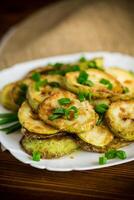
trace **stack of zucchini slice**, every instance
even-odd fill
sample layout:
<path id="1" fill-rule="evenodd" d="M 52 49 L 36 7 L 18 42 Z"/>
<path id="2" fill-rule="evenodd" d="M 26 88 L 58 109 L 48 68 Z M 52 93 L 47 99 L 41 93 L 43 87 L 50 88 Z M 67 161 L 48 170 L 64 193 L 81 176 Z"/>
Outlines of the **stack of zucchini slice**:
<path id="1" fill-rule="evenodd" d="M 5 86 L 0 94 L 0 101 L 2 105 L 8 109 L 18 113 L 18 117 L 17 119 L 21 125 L 21 131 L 23 136 L 20 143 L 22 147 L 28 154 L 32 155 L 38 152 L 42 158 L 50 159 L 60 157 L 69 154 L 78 149 L 94 152 L 105 152 L 112 148 L 116 149 L 128 145 L 134 141 L 134 76 L 131 72 L 115 67 L 104 68 L 103 58 L 96 58 L 89 60 L 83 57 L 80 60 L 74 63 L 66 64 L 61 63 L 51 64 L 42 68 L 38 68 L 28 73 L 23 79 Z"/>

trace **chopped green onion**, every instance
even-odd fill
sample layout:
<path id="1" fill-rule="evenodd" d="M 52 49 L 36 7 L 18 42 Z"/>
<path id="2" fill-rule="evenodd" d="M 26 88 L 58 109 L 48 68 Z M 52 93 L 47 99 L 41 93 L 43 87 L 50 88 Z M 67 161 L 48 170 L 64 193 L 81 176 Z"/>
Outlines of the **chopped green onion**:
<path id="1" fill-rule="evenodd" d="M 60 114 L 64 115 L 65 113 L 65 109 L 63 108 L 56 108 L 53 112 L 53 114 Z"/>
<path id="2" fill-rule="evenodd" d="M 96 124 L 98 127 L 103 121 L 104 115 L 102 114 L 103 115 L 99 115 L 99 118 Z"/>
<path id="3" fill-rule="evenodd" d="M 77 79 L 78 83 L 82 84 L 86 83 L 84 82 L 88 80 L 88 75 L 85 71 L 81 71 Z"/>
<path id="4" fill-rule="evenodd" d="M 117 154 L 117 153 L 116 149 L 112 149 L 108 150 L 105 154 L 105 157 L 108 159 L 112 159 L 116 158 Z"/>
<path id="5" fill-rule="evenodd" d="M 97 68 L 96 63 L 94 60 L 92 60 L 88 62 L 88 67 L 91 68 Z"/>
<path id="6" fill-rule="evenodd" d="M 67 119 L 70 119 L 71 116 L 70 115 L 71 111 L 73 111 L 73 116 L 74 114 L 73 118 L 76 119 L 78 116 L 78 111 L 77 107 L 73 106 L 69 107 L 69 108 L 65 110 L 65 115 Z"/>
<path id="7" fill-rule="evenodd" d="M 19 86 L 21 90 L 21 92 L 26 93 L 28 88 L 28 86 L 26 84 L 22 83 L 23 84 L 19 84 L 21 85 Z"/>
<path id="8" fill-rule="evenodd" d="M 129 92 L 129 89 L 126 87 L 123 88 L 123 93 L 125 93 L 125 94 Z"/>
<path id="9" fill-rule="evenodd" d="M 85 57 L 83 55 L 79 60 L 79 62 L 83 62 L 87 61 Z"/>
<path id="10" fill-rule="evenodd" d="M 39 91 L 40 89 L 40 87 L 45 86 L 48 82 L 46 78 L 45 80 L 41 80 L 37 82 L 35 82 L 35 87 L 36 91 Z"/>
<path id="11" fill-rule="evenodd" d="M 123 159 L 122 160 L 127 158 L 127 156 L 126 152 L 122 150 L 118 150 L 116 153 L 116 154 L 119 159 Z"/>
<path id="12" fill-rule="evenodd" d="M 109 80 L 105 79 L 101 79 L 100 82 L 101 84 L 106 85 L 109 90 L 112 90 L 113 86 L 111 82 Z"/>
<path id="13" fill-rule="evenodd" d="M 41 78 L 41 74 L 38 72 L 36 72 L 32 74 L 32 79 L 37 82 L 39 82 Z"/>
<path id="14" fill-rule="evenodd" d="M 78 96 L 78 100 L 79 98 L 80 102 L 83 102 L 85 99 L 85 97 L 83 93 L 79 93 Z"/>
<path id="15" fill-rule="evenodd" d="M 129 73 L 133 76 L 134 76 L 134 71 L 131 71 L 130 69 Z"/>
<path id="16" fill-rule="evenodd" d="M 107 162 L 107 158 L 105 156 L 101 156 L 100 158 L 99 156 L 99 164 L 102 165 L 106 164 Z"/>
<path id="17" fill-rule="evenodd" d="M 0 125 L 1 125 L 13 122 L 18 120 L 18 116 L 15 115 L 7 118 L 5 118 L 5 117 L 0 119 Z"/>
<path id="18" fill-rule="evenodd" d="M 32 156 L 32 160 L 36 161 L 40 161 L 41 157 L 41 156 L 40 152 L 33 152 Z"/>
<path id="19" fill-rule="evenodd" d="M 0 118 L 8 118 L 12 117 L 17 116 L 17 113 L 0 113 Z"/>
<path id="20" fill-rule="evenodd" d="M 96 105 L 95 110 L 96 112 L 100 114 L 104 114 L 107 110 L 108 109 L 108 105 L 103 103 L 104 104 L 100 104 Z"/>
<path id="21" fill-rule="evenodd" d="M 65 64 L 62 63 L 56 63 L 51 66 L 55 66 L 54 67 L 59 69 L 60 68 Z"/>
<path id="22" fill-rule="evenodd" d="M 52 121 L 61 117 L 63 115 L 59 114 L 52 114 L 48 116 L 48 119 Z"/>
<path id="23" fill-rule="evenodd" d="M 52 87 L 59 88 L 60 86 L 61 85 L 57 82 L 53 82 L 55 81 L 47 83 Z"/>
<path id="24" fill-rule="evenodd" d="M 60 105 L 64 105 L 72 103 L 70 102 L 72 101 L 68 98 L 62 98 L 58 100 L 58 102 Z"/>
<path id="25" fill-rule="evenodd" d="M 14 132 L 21 128 L 21 124 L 18 122 L 14 124 L 5 128 L 1 128 L 0 130 L 6 132 L 4 133 L 9 134 Z"/>
<path id="26" fill-rule="evenodd" d="M 95 84 L 90 80 L 86 80 L 84 84 L 85 85 L 89 86 L 90 87 L 91 87 Z"/>

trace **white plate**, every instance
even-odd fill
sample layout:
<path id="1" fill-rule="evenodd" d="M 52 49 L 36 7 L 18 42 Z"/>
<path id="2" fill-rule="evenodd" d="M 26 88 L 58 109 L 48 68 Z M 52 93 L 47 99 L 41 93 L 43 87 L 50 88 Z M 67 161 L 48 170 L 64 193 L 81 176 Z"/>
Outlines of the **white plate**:
<path id="1" fill-rule="evenodd" d="M 0 132 L 0 140 L 1 144 L 5 147 L 5 149 L 9 150 L 12 155 L 17 159 L 24 163 L 29 164 L 32 166 L 37 168 L 50 170 L 55 171 L 60 171 L 83 170 L 89 170 L 99 168 L 107 167 L 124 163 L 134 160 L 134 144 L 132 144 L 124 148 L 123 148 L 127 153 L 127 159 L 123 160 L 114 159 L 109 161 L 108 160 L 108 164 L 101 166 L 98 163 L 98 159 L 100 155 L 101 154 L 95 153 L 86 152 L 82 151 L 76 152 L 68 156 L 63 157 L 58 159 L 46 160 L 48 159 L 42 160 L 38 162 L 32 161 L 31 157 L 26 153 L 23 151 L 19 143 L 19 142 L 21 138 L 21 134 L 19 133 L 15 133 L 8 135 L 7 135 L 2 132 Z M 105 66 L 116 66 L 124 68 L 122 69 L 134 70 L 134 58 L 130 56 L 121 54 L 119 53 L 97 52 L 92 52 L 94 53 L 80 53 L 68 55 L 59 56 L 46 58 L 45 59 L 35 60 L 29 62 L 18 64 L 10 68 L 1 71 L 0 74 L 0 89 L 6 84 L 19 79 L 29 71 L 37 67 L 46 65 L 48 63 L 62 62 L 66 63 L 78 60 L 80 56 L 84 56 L 88 58 L 98 57 L 102 56 L 103 58 L 104 56 Z M 0 112 L 2 112 L 6 110 L 1 107 L 0 108 Z"/>

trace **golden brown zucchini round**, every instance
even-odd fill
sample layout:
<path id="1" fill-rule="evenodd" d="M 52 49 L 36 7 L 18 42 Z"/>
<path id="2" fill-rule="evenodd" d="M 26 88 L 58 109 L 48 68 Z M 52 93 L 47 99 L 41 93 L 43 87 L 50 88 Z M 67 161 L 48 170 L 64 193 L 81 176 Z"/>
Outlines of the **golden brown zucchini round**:
<path id="1" fill-rule="evenodd" d="M 15 87 L 16 83 L 11 83 L 5 86 L 4 87 L 0 93 L 0 103 L 6 108 L 13 111 L 17 111 L 19 107 L 14 101 L 12 94 L 13 88 Z"/>
<path id="2" fill-rule="evenodd" d="M 88 101 L 81 102 L 77 99 L 75 95 L 70 92 L 64 90 L 58 91 L 60 92 L 55 93 L 42 102 L 39 107 L 39 117 L 45 122 L 53 126 L 61 131 L 64 131 L 76 133 L 84 132 L 90 130 L 96 123 L 98 117 L 97 116 L 97 115 L 93 109 L 92 105 L 90 105 Z M 69 120 L 66 115 L 62 115 L 62 116 L 56 119 L 52 120 L 51 121 L 50 116 L 52 116 L 55 109 L 60 108 L 64 109 L 67 111 L 72 107 L 76 109 L 74 110 L 71 110 L 69 118 Z M 62 106 L 59 104 L 58 100 L 63 98 L 67 98 L 70 99 L 70 103 L 66 105 Z M 77 118 L 75 118 L 75 110 L 77 111 Z"/>
<path id="3" fill-rule="evenodd" d="M 112 103 L 106 113 L 105 119 L 106 119 L 107 124 L 111 130 L 116 136 L 128 141 L 133 141 L 134 139 L 134 100 L 129 100 L 131 101 L 119 101 Z"/>
<path id="4" fill-rule="evenodd" d="M 89 80 L 92 82 L 92 85 L 90 86 L 84 84 L 80 84 L 78 81 L 78 78 L 80 74 L 80 72 L 71 72 L 66 74 L 65 77 L 65 85 L 67 89 L 75 93 L 83 93 L 86 95 L 90 94 L 89 93 L 93 94 L 93 97 L 96 98 L 105 98 L 113 96 L 113 95 L 118 93 L 122 93 L 122 87 L 120 83 L 111 75 L 103 71 L 102 71 L 95 69 L 90 69 L 86 70 L 86 72 L 88 75 Z"/>
<path id="5" fill-rule="evenodd" d="M 32 138 L 26 137 L 26 136 L 22 138 L 21 143 L 21 144 L 23 148 L 27 153 L 31 155 L 35 152 L 41 153 L 40 154 L 42 159 L 43 158 L 47 159 L 58 158 L 67 155 L 78 149 L 79 146 L 78 145 L 74 139 L 70 136 L 66 136 L 68 135 L 64 136 L 59 136 L 47 139 L 43 139 L 43 140 Z"/>
<path id="6" fill-rule="evenodd" d="M 24 102 L 21 106 L 18 112 L 18 114 L 19 120 L 22 126 L 30 132 L 33 133 L 38 134 L 42 134 L 43 136 L 43 134 L 47 135 L 51 134 L 55 134 L 59 132 L 58 130 L 46 124 L 38 118 L 38 115 L 32 112 L 32 110 L 28 104 L 27 102 Z"/>

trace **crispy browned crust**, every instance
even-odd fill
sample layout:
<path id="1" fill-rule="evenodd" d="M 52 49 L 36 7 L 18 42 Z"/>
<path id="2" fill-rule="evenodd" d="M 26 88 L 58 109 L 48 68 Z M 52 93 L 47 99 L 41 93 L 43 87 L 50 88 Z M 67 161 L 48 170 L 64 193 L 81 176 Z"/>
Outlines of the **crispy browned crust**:
<path id="1" fill-rule="evenodd" d="M 26 129 L 24 128 L 22 128 L 21 131 L 21 133 L 25 136 L 29 138 L 41 139 L 45 139 L 54 137 L 63 136 L 67 135 L 67 133 L 63 132 L 59 132 L 55 134 L 46 135 L 42 134 L 38 134 L 30 132 Z"/>
<path id="2" fill-rule="evenodd" d="M 79 139 L 77 139 L 77 141 L 80 146 L 82 150 L 90 152 L 104 153 L 108 151 L 110 149 L 118 149 L 122 147 L 129 146 L 127 145 L 131 144 L 131 142 L 125 141 L 119 138 L 114 138 L 112 142 L 108 145 L 103 147 L 100 147 L 94 146 L 83 141 Z"/>

